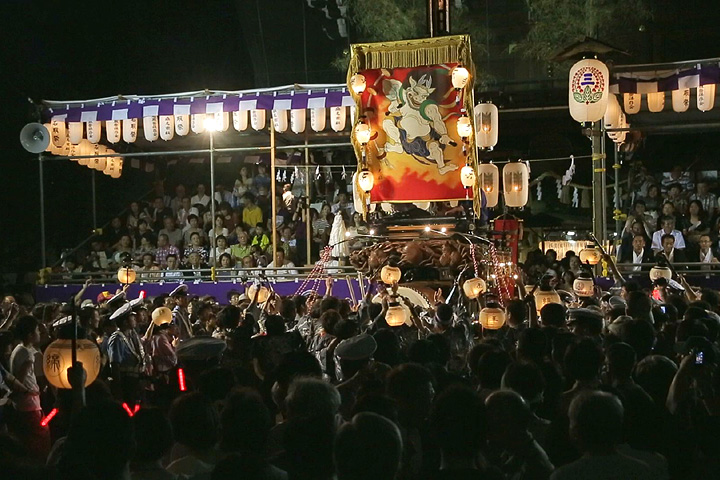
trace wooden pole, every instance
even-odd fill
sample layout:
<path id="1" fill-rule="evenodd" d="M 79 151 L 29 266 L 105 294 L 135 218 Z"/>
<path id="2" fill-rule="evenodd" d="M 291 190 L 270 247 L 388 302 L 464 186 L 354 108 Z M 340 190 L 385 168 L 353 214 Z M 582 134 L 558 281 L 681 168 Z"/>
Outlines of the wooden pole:
<path id="1" fill-rule="evenodd" d="M 311 256 L 312 240 L 312 224 L 310 212 L 310 160 L 309 149 L 307 148 L 308 140 L 308 133 L 306 129 L 305 134 L 305 148 L 304 152 L 306 169 L 305 167 L 305 186 L 306 206 L 304 213 L 305 213 L 306 229 L 306 265 L 310 266 L 313 264 Z"/>

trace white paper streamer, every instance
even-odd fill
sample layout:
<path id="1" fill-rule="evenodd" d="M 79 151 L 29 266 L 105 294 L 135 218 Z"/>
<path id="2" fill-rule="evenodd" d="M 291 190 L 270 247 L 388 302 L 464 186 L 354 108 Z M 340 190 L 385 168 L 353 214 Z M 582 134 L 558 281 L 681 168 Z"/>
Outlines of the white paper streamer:
<path id="1" fill-rule="evenodd" d="M 557 178 L 556 182 L 556 186 L 558 199 L 560 199 L 562 194 L 562 189 L 563 185 L 561 180 Z"/>
<path id="2" fill-rule="evenodd" d="M 562 178 L 562 186 L 566 185 L 571 182 L 572 179 L 576 170 L 575 162 L 574 160 L 574 156 L 570 156 L 571 161 L 571 165 L 569 167 L 566 171 Z"/>
<path id="3" fill-rule="evenodd" d="M 542 200 L 542 187 L 541 182 L 538 182 L 537 185 L 537 200 L 540 201 Z"/>
<path id="4" fill-rule="evenodd" d="M 572 204 L 572 205 L 574 208 L 578 208 L 579 206 L 579 191 L 577 187 L 575 187 L 573 191 Z"/>

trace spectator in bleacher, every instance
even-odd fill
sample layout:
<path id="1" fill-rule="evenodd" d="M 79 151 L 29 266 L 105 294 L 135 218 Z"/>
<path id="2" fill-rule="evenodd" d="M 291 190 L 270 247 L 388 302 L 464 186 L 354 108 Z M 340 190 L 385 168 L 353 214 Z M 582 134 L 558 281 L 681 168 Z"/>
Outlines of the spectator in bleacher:
<path id="1" fill-rule="evenodd" d="M 221 235 L 227 238 L 228 234 L 228 229 L 224 225 L 224 219 L 222 215 L 216 215 L 215 219 L 214 226 L 208 233 L 208 238 L 212 239 L 221 236 Z"/>
<path id="2" fill-rule="evenodd" d="M 709 192 L 709 184 L 707 180 L 702 179 L 698 181 L 696 188 L 696 193 L 694 193 L 690 196 L 690 200 L 698 200 L 702 205 L 704 211 L 706 212 L 708 221 L 714 218 L 718 209 L 718 201 L 717 196 L 713 193 Z"/>
<path id="3" fill-rule="evenodd" d="M 191 236 L 194 232 L 204 237 L 205 233 L 199 225 L 199 220 L 198 216 L 194 214 L 190 214 L 188 217 L 188 225 L 183 230 L 183 241 L 185 245 L 189 245 Z"/>
<path id="4" fill-rule="evenodd" d="M 245 204 L 243 210 L 242 222 L 250 229 L 259 224 L 262 224 L 263 220 L 263 214 L 261 209 L 255 203 L 255 197 L 250 194 L 245 194 Z"/>
<path id="5" fill-rule="evenodd" d="M 712 249 L 712 242 L 711 238 L 709 234 L 703 234 L 699 236 L 698 246 L 698 250 L 695 256 L 697 258 L 691 258 L 690 261 L 696 261 L 704 263 L 718 263 L 718 259 L 716 258 L 715 254 Z"/>
<path id="6" fill-rule="evenodd" d="M 646 211 L 646 203 L 642 200 L 637 200 L 634 204 L 631 212 L 628 214 L 624 230 L 624 233 L 630 233 L 632 230 L 632 225 L 636 222 L 641 222 L 644 226 L 647 235 L 649 236 L 652 231 L 654 231 L 654 225 L 656 221 L 651 214 Z"/>
<path id="7" fill-rule="evenodd" d="M 263 218 L 268 220 L 272 218 L 272 203 L 268 195 L 268 188 L 262 186 L 258 188 L 257 194 L 255 198 L 255 202 L 262 212 Z"/>
<path id="8" fill-rule="evenodd" d="M 154 255 L 155 247 L 155 242 L 154 237 L 151 233 L 146 233 L 140 237 L 140 243 L 136 243 L 136 247 L 133 252 L 133 258 L 141 258 L 145 254 L 149 253 Z"/>
<path id="9" fill-rule="evenodd" d="M 190 242 L 185 248 L 183 256 L 186 260 L 191 253 L 198 253 L 202 262 L 207 264 L 209 253 L 208 255 L 208 250 L 204 246 L 204 240 L 198 232 L 193 232 L 190 237 Z"/>
<path id="10" fill-rule="evenodd" d="M 173 245 L 179 248 L 181 246 L 183 239 L 183 234 L 181 230 L 176 228 L 175 219 L 171 216 L 166 216 L 163 221 L 164 227 L 159 232 L 159 234 L 165 234 L 168 238 L 168 242 Z"/>
<path id="11" fill-rule="evenodd" d="M 196 195 L 191 197 L 191 203 L 193 206 L 197 204 L 202 204 L 206 208 L 207 208 L 211 199 L 206 193 L 205 185 L 203 183 L 199 183 L 196 188 Z"/>
<path id="12" fill-rule="evenodd" d="M 213 219 L 212 212 L 210 204 L 203 213 L 201 217 L 200 217 L 203 230 L 207 233 L 213 228 Z M 215 206 L 217 208 L 217 202 Z"/>
<path id="13" fill-rule="evenodd" d="M 264 225 L 260 222 L 255 225 L 255 233 L 251 242 L 252 247 L 253 246 L 257 245 L 262 251 L 266 251 L 270 244 L 270 240 L 267 234 L 264 233 Z"/>
<path id="14" fill-rule="evenodd" d="M 121 263 L 124 256 L 128 256 L 132 257 L 133 251 L 133 244 L 132 239 L 129 234 L 125 234 L 120 238 L 119 242 L 115 245 L 114 249 L 114 253 L 112 259 L 114 263 L 119 264 Z"/>
<path id="15" fill-rule="evenodd" d="M 276 261 L 271 261 L 267 266 L 268 269 L 274 269 L 278 266 L 277 270 L 272 271 L 277 275 L 297 275 L 298 271 L 294 269 L 295 265 L 285 254 L 284 250 L 279 248 L 277 251 L 277 256 Z"/>
<path id="16" fill-rule="evenodd" d="M 672 184 L 679 183 L 682 190 L 688 192 L 694 190 L 694 185 L 691 179 L 689 172 L 684 170 L 681 165 L 675 165 L 668 174 L 666 174 L 661 183 L 662 189 L 663 192 L 667 192 Z"/>
<path id="17" fill-rule="evenodd" d="M 233 190 L 234 204 L 236 206 L 241 206 L 244 204 L 245 194 L 249 192 L 253 185 L 253 178 L 251 174 L 249 174 L 248 167 L 244 165 L 239 169 L 239 178 L 235 181 Z"/>
<path id="18" fill-rule="evenodd" d="M 180 201 L 180 205 L 176 212 L 175 216 L 178 227 L 182 229 L 188 225 L 188 217 L 190 214 L 191 206 L 190 197 L 183 197 Z"/>
<path id="19" fill-rule="evenodd" d="M 245 227 L 240 221 L 234 228 L 232 232 L 228 235 L 228 243 L 231 245 L 235 245 L 239 243 L 239 238 L 242 233 L 248 233 Z"/>
<path id="20" fill-rule="evenodd" d="M 109 227 L 105 230 L 104 235 L 106 244 L 112 246 L 118 243 L 118 242 L 122 236 L 128 234 L 128 229 L 122 225 L 122 220 L 118 217 L 114 217 L 111 221 Z"/>
<path id="21" fill-rule="evenodd" d="M 647 248 L 646 237 L 642 233 L 634 236 L 631 247 L 626 249 L 623 245 L 621 249 L 619 259 L 620 263 L 630 263 L 635 264 L 652 263 L 654 255 L 651 249 Z M 641 271 L 641 266 L 632 267 L 633 272 Z"/>
<path id="22" fill-rule="evenodd" d="M 149 234 L 155 236 L 154 232 L 149 226 L 147 220 L 143 218 L 138 223 L 136 231 L 134 233 L 134 241 L 136 244 L 140 243 L 142 235 Z"/>
<path id="23" fill-rule="evenodd" d="M 689 203 L 688 212 L 684 220 L 684 224 L 683 233 L 688 243 L 694 246 L 698 244 L 700 236 L 701 235 L 710 233 L 710 228 L 706 221 L 706 216 L 702 204 L 699 200 L 693 200 Z"/>
<path id="24" fill-rule="evenodd" d="M 215 193 L 214 197 L 217 204 L 220 204 L 226 201 L 229 205 L 233 201 L 233 197 L 232 192 L 226 191 L 224 184 L 215 184 Z"/>
<path id="25" fill-rule="evenodd" d="M 160 279 L 162 275 L 158 272 L 159 268 L 154 261 L 154 257 L 151 253 L 147 253 L 142 256 L 142 262 L 138 269 L 139 275 L 139 280 L 146 282 L 156 281 Z"/>
<path id="26" fill-rule="evenodd" d="M 648 187 L 646 196 L 641 197 L 645 202 L 647 211 L 651 213 L 657 213 L 661 207 L 662 200 L 659 186 L 657 184 L 653 184 Z"/>
<path id="27" fill-rule="evenodd" d="M 674 248 L 679 249 L 684 249 L 686 245 L 682 232 L 675 229 L 675 218 L 671 216 L 662 216 L 659 221 L 661 225 L 661 229 L 653 233 L 651 248 L 656 251 L 659 251 L 663 249 L 662 240 L 663 235 L 672 235 L 675 239 Z"/>
<path id="28" fill-rule="evenodd" d="M 283 203 L 289 212 L 293 213 L 295 206 L 295 197 L 292 191 L 292 184 L 284 184 L 283 187 L 282 199 Z"/>
<path id="29" fill-rule="evenodd" d="M 181 183 L 175 187 L 175 196 L 170 203 L 170 207 L 173 212 L 173 214 L 177 214 L 178 210 L 183 206 L 182 200 L 187 197 L 185 186 Z"/>
<path id="30" fill-rule="evenodd" d="M 687 212 L 688 202 L 685 194 L 682 189 L 682 187 L 679 183 L 675 183 L 670 185 L 666 196 L 666 201 L 672 202 L 678 215 L 685 215 Z"/>
<path id="31" fill-rule="evenodd" d="M 268 256 L 262 248 L 258 245 L 253 245 L 252 255 L 254 262 L 257 267 L 266 267 L 268 264 Z"/>
<path id="32" fill-rule="evenodd" d="M 224 227 L 227 228 L 228 232 L 232 232 L 236 225 L 240 223 L 240 216 L 238 212 L 234 211 L 230 203 L 226 202 L 221 202 L 218 208 L 219 212 L 217 214 L 223 217 L 224 223 Z"/>
<path id="33" fill-rule="evenodd" d="M 247 256 L 251 255 L 252 251 L 252 246 L 250 243 L 248 234 L 243 231 L 238 235 L 238 244 L 230 246 L 230 253 L 236 261 L 240 261 Z"/>
<path id="34" fill-rule="evenodd" d="M 149 223 L 156 232 L 163 228 L 165 215 L 173 217 L 172 211 L 167 207 L 164 206 L 162 197 L 154 197 L 153 204 L 146 211 L 146 215 Z"/>
<path id="35" fill-rule="evenodd" d="M 340 191 L 337 196 L 337 203 L 333 204 L 331 210 L 333 214 L 337 214 L 340 210 L 344 210 L 347 212 L 348 216 L 352 216 L 353 211 L 354 213 L 354 208 L 352 203 L 348 202 L 348 197 L 346 192 Z"/>
<path id="36" fill-rule="evenodd" d="M 201 269 L 207 269 L 208 267 L 207 263 L 202 257 L 200 251 L 192 251 L 186 258 L 186 263 L 185 268 L 193 270 L 192 274 L 196 277 L 201 277 L 202 275 Z"/>
<path id="37" fill-rule="evenodd" d="M 258 164 L 257 168 L 257 172 L 253 179 L 253 188 L 254 192 L 259 193 L 263 187 L 266 191 L 270 188 L 272 180 L 268 177 L 266 166 L 263 164 Z"/>
<path id="38" fill-rule="evenodd" d="M 167 266 L 167 260 L 168 256 L 173 255 L 179 260 L 180 254 L 178 248 L 174 246 L 169 244 L 167 234 L 160 234 L 158 237 L 158 244 L 157 248 L 155 252 L 156 262 L 162 267 Z"/>
<path id="39" fill-rule="evenodd" d="M 244 257 L 243 257 L 241 261 L 242 263 L 242 268 L 253 268 L 257 267 L 257 265 L 255 261 L 255 257 L 253 255 L 249 255 Z"/>
<path id="40" fill-rule="evenodd" d="M 181 278 L 183 274 L 179 271 L 177 271 L 180 267 L 179 259 L 177 254 L 169 254 L 166 259 L 167 263 L 165 268 L 166 270 L 163 275 L 164 278 Z"/>
<path id="41" fill-rule="evenodd" d="M 657 257 L 661 259 L 662 253 L 668 261 L 672 263 L 682 263 L 687 261 L 684 251 L 675 247 L 676 243 L 675 237 L 671 234 L 666 233 L 661 236 L 661 243 L 662 249 L 658 253 Z"/>
<path id="42" fill-rule="evenodd" d="M 215 259 L 219 259 L 222 255 L 226 254 L 231 256 L 231 248 L 227 246 L 227 238 L 223 235 L 219 235 L 216 239 L 216 245 L 212 251 L 210 260 L 210 264 L 213 265 L 215 264 Z"/>
<path id="43" fill-rule="evenodd" d="M 130 230 L 136 230 L 139 220 L 143 217 L 143 213 L 138 202 L 134 201 L 129 204 L 125 222 L 126 227 Z"/>

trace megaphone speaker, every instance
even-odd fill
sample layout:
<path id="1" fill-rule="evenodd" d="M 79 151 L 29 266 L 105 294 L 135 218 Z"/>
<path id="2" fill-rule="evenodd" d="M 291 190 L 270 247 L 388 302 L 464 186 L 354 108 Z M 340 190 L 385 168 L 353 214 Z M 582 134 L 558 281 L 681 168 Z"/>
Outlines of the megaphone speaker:
<path id="1" fill-rule="evenodd" d="M 29 123 L 23 127 L 20 133 L 20 141 L 24 149 L 32 153 L 40 153 L 46 150 L 50 143 L 50 133 L 45 126 L 39 123 Z"/>

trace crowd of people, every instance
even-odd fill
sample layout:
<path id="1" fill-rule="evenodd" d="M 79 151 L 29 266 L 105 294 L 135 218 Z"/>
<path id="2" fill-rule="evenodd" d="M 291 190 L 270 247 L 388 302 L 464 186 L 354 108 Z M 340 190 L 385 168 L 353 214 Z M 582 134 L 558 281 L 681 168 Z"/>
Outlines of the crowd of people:
<path id="1" fill-rule="evenodd" d="M 646 292 L 630 280 L 616 295 L 587 297 L 568 304 L 550 303 L 537 312 L 533 295 L 504 300 L 505 324 L 495 331 L 480 326 L 477 306 L 446 287 L 437 291 L 429 309 L 412 304 L 393 287 L 375 283 L 358 303 L 333 296 L 330 278 L 325 296 L 279 296 L 259 288 L 231 292 L 227 299 L 193 296 L 192 286 L 183 285 L 155 298 L 127 299 L 124 290 L 84 300 L 84 288 L 67 305 L 55 302 L 34 305 L 8 297 L 3 300 L 0 333 L 0 431 L 0 477 L 51 479 L 295 479 L 332 480 L 499 479 L 710 479 L 720 477 L 720 373 L 717 365 L 720 301 L 719 292 L 704 290 L 691 299 L 661 284 Z M 41 367 L 42 352 L 53 339 L 72 336 L 72 315 L 77 315 L 79 337 L 94 342 L 101 353 L 100 375 L 86 389 L 84 408 L 79 408 L 71 392 L 50 387 Z M 397 302 L 408 307 L 407 323 L 390 327 L 385 315 Z M 52 420 L 42 421 L 54 407 L 59 410 Z"/>

